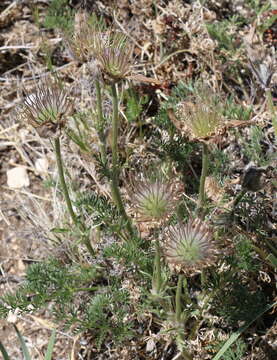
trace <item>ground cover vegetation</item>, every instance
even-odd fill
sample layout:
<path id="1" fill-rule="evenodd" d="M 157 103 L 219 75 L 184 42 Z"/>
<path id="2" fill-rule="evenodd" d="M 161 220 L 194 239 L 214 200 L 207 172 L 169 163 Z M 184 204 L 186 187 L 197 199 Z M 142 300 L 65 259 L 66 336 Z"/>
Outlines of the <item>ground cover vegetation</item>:
<path id="1" fill-rule="evenodd" d="M 17 91 L 21 98 L 12 107 L 12 120 L 27 132 L 20 152 L 30 168 L 38 155 L 45 154 L 53 160 L 44 174 L 38 176 L 37 183 L 49 196 L 47 201 L 29 196 L 20 197 L 21 218 L 31 226 L 31 238 L 38 243 L 41 254 L 28 265 L 23 279 L 13 289 L 5 288 L 0 297 L 0 317 L 15 322 L 25 316 L 43 316 L 49 320 L 40 321 L 54 331 L 46 337 L 43 350 L 46 359 L 216 359 L 274 359 L 276 355 L 276 297 L 277 235 L 276 230 L 277 146 L 276 9 L 271 1 L 226 1 L 123 1 L 116 5 L 105 2 L 54 0 L 24 5 L 41 41 L 35 58 L 25 55 L 28 77 L 18 67 L 15 73 L 6 71 L 1 79 L 13 81 L 21 77 L 22 82 Z M 60 333 L 70 335 L 74 341 L 63 356 L 54 348 Z M 32 358 L 19 329 L 15 326 L 25 360 Z M 0 351 L 9 360 L 7 341 L 0 339 Z M 14 129 L 3 124 L 2 132 L 12 137 Z"/>

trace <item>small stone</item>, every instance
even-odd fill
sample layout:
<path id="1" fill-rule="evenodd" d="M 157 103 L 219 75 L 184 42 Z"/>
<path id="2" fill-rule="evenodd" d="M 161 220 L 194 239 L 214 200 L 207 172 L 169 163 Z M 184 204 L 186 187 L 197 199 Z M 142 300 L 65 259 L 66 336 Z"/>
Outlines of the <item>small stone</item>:
<path id="1" fill-rule="evenodd" d="M 40 174 L 44 174 L 48 173 L 49 162 L 47 158 L 45 157 L 41 158 L 38 158 L 35 162 L 35 167 L 38 173 Z"/>
<path id="2" fill-rule="evenodd" d="M 28 187 L 30 184 L 30 182 L 26 168 L 22 166 L 18 166 L 20 167 L 16 167 L 9 170 L 7 170 L 7 184 L 9 188 L 17 188 Z"/>
<path id="3" fill-rule="evenodd" d="M 146 348 L 146 352 L 151 352 L 155 349 L 156 345 L 153 339 L 149 339 L 147 342 Z"/>

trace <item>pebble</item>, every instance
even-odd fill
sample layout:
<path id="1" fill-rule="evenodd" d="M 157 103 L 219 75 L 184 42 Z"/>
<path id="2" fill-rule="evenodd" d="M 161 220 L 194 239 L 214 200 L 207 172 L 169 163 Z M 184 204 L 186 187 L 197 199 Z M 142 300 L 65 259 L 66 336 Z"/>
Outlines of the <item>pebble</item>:
<path id="1" fill-rule="evenodd" d="M 26 168 L 22 166 L 18 166 L 11 169 L 7 170 L 7 184 L 9 188 L 20 189 L 18 188 L 28 187 L 30 184 L 30 182 Z"/>

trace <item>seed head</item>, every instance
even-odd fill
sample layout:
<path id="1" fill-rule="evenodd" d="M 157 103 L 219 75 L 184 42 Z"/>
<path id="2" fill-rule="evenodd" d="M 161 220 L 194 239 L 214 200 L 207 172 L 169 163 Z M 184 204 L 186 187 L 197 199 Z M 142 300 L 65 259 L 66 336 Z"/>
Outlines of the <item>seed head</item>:
<path id="1" fill-rule="evenodd" d="M 106 41 L 98 41 L 97 52 L 96 57 L 104 74 L 112 81 L 118 81 L 126 77 L 129 73 L 131 69 L 131 59 L 133 48 L 129 45 L 127 41 L 127 37 L 123 34 L 118 32 L 113 31 L 109 31 L 107 34 Z"/>
<path id="2" fill-rule="evenodd" d="M 163 182 L 160 180 L 156 180 L 154 183 L 149 180 L 145 180 L 136 183 L 133 185 L 131 198 L 132 200 L 132 205 L 134 206 L 136 214 L 138 221 L 149 222 L 160 222 L 167 219 L 171 215 L 174 210 L 177 203 L 182 193 L 182 187 L 179 182 L 176 184 L 167 182 Z"/>
<path id="3" fill-rule="evenodd" d="M 179 120 L 180 124 L 178 127 L 186 133 L 192 141 L 208 140 L 216 135 L 222 123 L 221 107 L 217 100 L 213 94 L 211 94 L 211 90 L 204 88 L 200 88 L 197 94 L 188 101 L 187 100 L 179 103 L 176 115 Z"/>
<path id="4" fill-rule="evenodd" d="M 127 40 L 127 38 L 124 34 L 113 29 L 107 30 L 103 22 L 95 17 L 89 19 L 82 16 L 79 22 L 79 26 L 75 29 L 75 33 L 71 36 L 66 36 L 70 48 L 77 59 L 83 62 L 88 62 L 96 61 L 98 64 L 107 82 L 116 82 L 124 78 L 129 74 L 131 67 L 131 57 L 133 48 Z"/>
<path id="5" fill-rule="evenodd" d="M 93 14 L 89 19 L 86 14 L 82 13 L 77 13 L 75 17 L 75 30 L 73 34 L 65 34 L 65 39 L 69 47 L 76 59 L 82 62 L 89 62 L 95 60 L 99 43 L 100 42 L 105 41 L 106 35 L 105 25 L 102 19 L 98 19 Z"/>
<path id="6" fill-rule="evenodd" d="M 190 219 L 187 224 L 180 223 L 177 225 L 169 227 L 165 233 L 166 239 L 163 245 L 163 250 L 168 263 L 174 267 L 188 271 L 200 269 L 213 261 L 215 253 L 215 247 L 212 241 L 213 234 L 206 224 L 201 219 Z"/>
<path id="7" fill-rule="evenodd" d="M 44 80 L 37 84 L 34 92 L 26 95 L 20 111 L 21 118 L 26 121 L 35 128 L 40 136 L 44 138 L 60 136 L 60 131 L 65 125 L 65 117 L 70 113 L 71 105 L 68 99 L 68 93 L 62 89 L 58 80 L 52 80 L 48 79 Z"/>

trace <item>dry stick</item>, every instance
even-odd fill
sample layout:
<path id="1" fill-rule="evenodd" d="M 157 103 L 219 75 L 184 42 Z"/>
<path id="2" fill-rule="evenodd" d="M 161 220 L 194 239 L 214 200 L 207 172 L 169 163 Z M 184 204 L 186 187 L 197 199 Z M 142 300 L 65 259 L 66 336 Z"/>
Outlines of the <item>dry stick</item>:
<path id="1" fill-rule="evenodd" d="M 72 220 L 78 229 L 83 233 L 84 233 L 86 229 L 84 224 L 80 222 L 79 221 L 73 209 L 71 201 L 65 179 L 61 154 L 60 143 L 60 139 L 58 136 L 54 141 L 54 145 L 55 149 L 57 165 L 58 169 L 59 177 L 62 189 L 65 199 L 70 216 Z M 94 251 L 87 236 L 83 234 L 82 236 L 87 249 L 91 256 L 95 255 Z"/>

